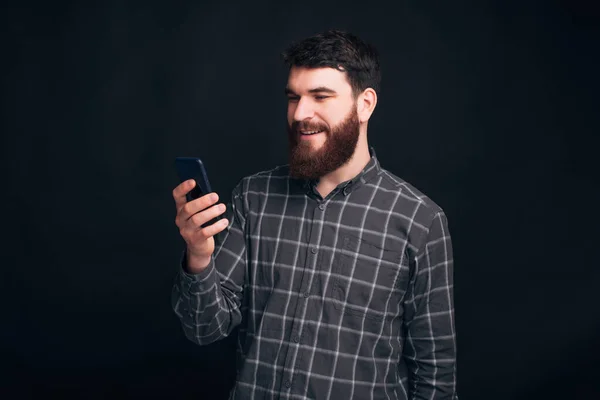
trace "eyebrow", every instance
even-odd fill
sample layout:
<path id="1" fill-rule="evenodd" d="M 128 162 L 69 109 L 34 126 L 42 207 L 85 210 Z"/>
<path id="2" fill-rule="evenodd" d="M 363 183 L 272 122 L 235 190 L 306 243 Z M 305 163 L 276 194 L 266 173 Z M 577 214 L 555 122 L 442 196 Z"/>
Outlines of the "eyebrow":
<path id="1" fill-rule="evenodd" d="M 308 90 L 309 93 L 323 93 L 336 94 L 338 93 L 334 90 L 330 88 L 323 86 L 321 86 Z M 285 94 L 288 95 L 296 95 L 296 93 L 287 87 L 285 89 Z"/>

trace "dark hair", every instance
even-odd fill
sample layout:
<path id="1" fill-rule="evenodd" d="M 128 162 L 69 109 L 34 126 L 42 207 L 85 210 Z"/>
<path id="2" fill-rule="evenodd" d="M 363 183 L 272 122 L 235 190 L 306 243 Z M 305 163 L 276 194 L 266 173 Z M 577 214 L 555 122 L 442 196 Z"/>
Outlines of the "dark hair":
<path id="1" fill-rule="evenodd" d="M 294 66 L 311 68 L 328 67 L 334 68 L 340 71 L 346 72 L 348 80 L 352 88 L 355 97 L 369 87 L 378 92 L 381 78 L 378 53 L 372 45 L 366 43 L 354 35 L 340 30 L 328 30 L 292 44 L 282 54 L 283 59 L 289 68 Z"/>

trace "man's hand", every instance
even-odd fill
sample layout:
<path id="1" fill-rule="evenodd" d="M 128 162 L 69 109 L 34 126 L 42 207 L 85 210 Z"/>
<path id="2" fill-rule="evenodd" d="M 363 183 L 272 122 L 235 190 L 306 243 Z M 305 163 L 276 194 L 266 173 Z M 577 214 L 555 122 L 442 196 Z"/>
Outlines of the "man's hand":
<path id="1" fill-rule="evenodd" d="M 213 236 L 222 231 L 228 226 L 228 220 L 224 218 L 213 224 L 205 227 L 200 226 L 225 212 L 226 206 L 222 203 L 216 204 L 219 199 L 217 193 L 210 193 L 187 203 L 186 194 L 192 190 L 196 184 L 193 179 L 183 182 L 176 187 L 173 191 L 173 195 L 176 205 L 177 212 L 175 223 L 179 227 L 180 233 L 187 245 L 187 266 L 190 273 L 198 273 L 208 266 L 210 259 L 215 247 Z"/>

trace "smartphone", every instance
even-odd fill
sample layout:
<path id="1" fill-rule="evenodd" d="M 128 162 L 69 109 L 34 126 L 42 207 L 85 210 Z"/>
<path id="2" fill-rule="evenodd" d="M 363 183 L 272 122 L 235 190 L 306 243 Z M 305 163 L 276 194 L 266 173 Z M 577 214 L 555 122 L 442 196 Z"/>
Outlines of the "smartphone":
<path id="1" fill-rule="evenodd" d="M 180 182 L 183 182 L 190 179 L 195 179 L 196 185 L 191 191 L 186 194 L 186 198 L 188 202 L 196 199 L 204 195 L 212 192 L 207 173 L 203 163 L 200 158 L 194 157 L 176 157 L 175 164 L 176 169 Z M 202 225 L 202 227 L 208 226 L 219 220 L 221 215 Z"/>

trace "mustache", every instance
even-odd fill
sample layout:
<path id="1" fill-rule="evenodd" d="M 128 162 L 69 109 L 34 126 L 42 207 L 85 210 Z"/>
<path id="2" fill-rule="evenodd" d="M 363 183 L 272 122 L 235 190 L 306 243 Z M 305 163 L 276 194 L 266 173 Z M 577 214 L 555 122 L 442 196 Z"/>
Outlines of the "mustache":
<path id="1" fill-rule="evenodd" d="M 323 131 L 328 132 L 329 130 L 328 126 L 324 124 L 315 123 L 311 123 L 304 121 L 294 121 L 291 126 L 290 130 L 297 133 L 301 130 L 308 131 Z"/>

